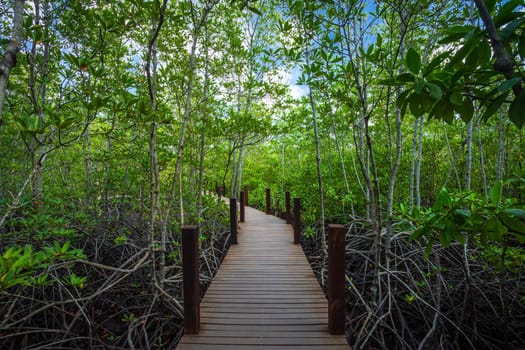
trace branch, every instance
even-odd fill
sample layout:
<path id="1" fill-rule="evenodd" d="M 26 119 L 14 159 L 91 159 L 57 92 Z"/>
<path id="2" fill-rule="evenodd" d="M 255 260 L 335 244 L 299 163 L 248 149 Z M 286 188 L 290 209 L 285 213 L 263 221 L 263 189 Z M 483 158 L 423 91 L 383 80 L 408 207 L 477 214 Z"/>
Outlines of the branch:
<path id="1" fill-rule="evenodd" d="M 494 69 L 504 75 L 508 79 L 514 77 L 514 61 L 506 51 L 493 19 L 490 14 L 485 4 L 484 0 L 473 0 L 479 12 L 481 18 L 486 28 L 496 59 L 494 65 Z M 513 86 L 513 91 L 516 96 L 523 90 L 521 84 L 517 84 Z"/>

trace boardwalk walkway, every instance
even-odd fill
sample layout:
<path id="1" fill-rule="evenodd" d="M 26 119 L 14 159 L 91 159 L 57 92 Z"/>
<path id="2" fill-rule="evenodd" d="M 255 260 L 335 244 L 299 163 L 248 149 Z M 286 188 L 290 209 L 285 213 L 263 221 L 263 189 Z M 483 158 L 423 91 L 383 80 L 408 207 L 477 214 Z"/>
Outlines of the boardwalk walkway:
<path id="1" fill-rule="evenodd" d="M 327 323 L 327 301 L 299 245 L 294 245 L 291 225 L 286 225 L 284 221 L 246 206 L 246 223 L 241 224 L 241 229 L 238 236 L 238 245 L 232 245 L 216 276 L 207 291 L 201 305 L 201 329 L 198 335 L 184 335 L 176 349 L 180 350 L 201 349 L 257 349 L 310 349 L 349 349 L 345 336 L 329 335 Z"/>

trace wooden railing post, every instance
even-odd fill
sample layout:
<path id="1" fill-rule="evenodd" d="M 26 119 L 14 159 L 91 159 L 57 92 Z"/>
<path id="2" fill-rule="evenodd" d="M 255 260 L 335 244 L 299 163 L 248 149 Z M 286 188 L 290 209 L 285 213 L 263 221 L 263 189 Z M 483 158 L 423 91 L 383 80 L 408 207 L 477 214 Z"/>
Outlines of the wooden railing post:
<path id="1" fill-rule="evenodd" d="M 289 224 L 291 223 L 291 204 L 290 191 L 286 191 L 285 194 L 285 201 L 286 219 L 286 223 Z"/>
<path id="2" fill-rule="evenodd" d="M 231 244 L 236 244 L 238 243 L 237 238 L 237 206 L 236 199 L 234 198 L 230 198 L 230 220 L 231 240 Z"/>
<path id="3" fill-rule="evenodd" d="M 244 191 L 240 191 L 239 199 L 240 201 L 240 222 L 244 222 L 245 220 L 245 197 Z"/>
<path id="4" fill-rule="evenodd" d="M 266 215 L 270 215 L 270 189 L 268 188 L 266 188 Z"/>
<path id="5" fill-rule="evenodd" d="M 198 226 L 188 226 L 182 227 L 182 247 L 183 269 L 183 292 L 184 326 L 184 332 L 187 334 L 198 334 L 200 327 L 200 291 L 199 268 L 199 246 L 198 244 L 199 230 Z"/>
<path id="6" fill-rule="evenodd" d="M 294 217 L 294 222 L 293 226 L 294 236 L 294 244 L 296 244 L 300 243 L 301 224 L 300 203 L 300 198 L 295 198 L 293 199 L 294 205 L 293 211 Z"/>
<path id="7" fill-rule="evenodd" d="M 245 206 L 248 206 L 249 205 L 248 198 L 248 186 L 245 185 L 244 188 L 244 197 L 245 195 L 244 202 Z"/>
<path id="8" fill-rule="evenodd" d="M 345 229 L 343 225 L 337 225 L 333 224 L 328 226 L 328 312 L 328 326 L 331 334 L 345 334 L 345 307 L 346 309 L 345 299 Z"/>

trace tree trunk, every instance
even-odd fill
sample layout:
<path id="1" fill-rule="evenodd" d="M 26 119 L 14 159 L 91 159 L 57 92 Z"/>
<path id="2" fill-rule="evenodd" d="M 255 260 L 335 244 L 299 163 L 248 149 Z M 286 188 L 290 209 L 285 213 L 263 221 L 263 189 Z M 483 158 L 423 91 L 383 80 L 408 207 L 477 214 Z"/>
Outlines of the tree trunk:
<path id="1" fill-rule="evenodd" d="M 449 155 L 450 161 L 450 166 L 455 176 L 456 183 L 458 191 L 459 190 L 461 190 L 461 183 L 456 164 L 456 160 L 453 153 L 448 136 L 446 123 L 443 120 L 443 128 L 445 141 L 447 146 L 447 150 Z"/>
<path id="2" fill-rule="evenodd" d="M 316 151 L 316 161 L 318 184 L 318 188 L 320 204 L 320 216 L 321 222 L 320 226 L 321 230 L 321 240 L 323 251 L 326 251 L 327 247 L 325 232 L 324 192 L 323 188 L 322 173 L 321 165 L 320 144 L 319 132 L 318 129 L 315 102 L 311 86 L 309 86 L 309 95 L 310 103 L 312 111 L 312 117 L 314 132 Z"/>
<path id="3" fill-rule="evenodd" d="M 160 211 L 160 180 L 159 167 L 157 153 L 157 124 L 155 119 L 150 123 L 149 152 L 150 170 L 149 174 L 150 190 L 150 215 L 149 219 L 150 243 L 150 247 L 153 260 L 155 262 L 156 228 L 156 224 Z M 146 60 L 146 71 L 151 113 L 155 113 L 157 109 L 157 103 L 156 99 L 157 93 L 157 57 L 156 42 L 164 21 L 164 17 L 167 5 L 167 0 L 163 0 L 162 4 L 159 8 L 160 10 L 158 19 L 152 18 L 151 34 L 149 39 Z M 153 272 L 151 277 L 153 285 L 157 284 L 157 277 L 160 281 L 159 286 L 163 288 L 165 276 L 165 248 L 166 238 L 162 231 L 161 233 L 160 266 L 159 268 L 160 276 L 156 275 L 154 262 L 152 265 Z M 158 116 L 154 114 L 154 118 Z"/>
<path id="4" fill-rule="evenodd" d="M 472 159 L 472 144 L 473 124 L 473 120 L 471 119 L 468 124 L 467 129 L 466 143 L 465 178 L 465 191 L 470 191 L 471 187 L 471 181 Z"/>
<path id="5" fill-rule="evenodd" d="M 486 171 L 485 166 L 485 161 L 483 144 L 481 126 L 480 122 L 478 120 L 477 125 L 478 146 L 479 152 L 480 162 L 480 166 L 482 179 L 483 191 L 485 196 L 489 195 L 488 194 L 488 188 Z"/>
<path id="6" fill-rule="evenodd" d="M 84 183 L 84 198 L 85 212 L 88 213 L 91 211 L 95 212 L 94 209 L 94 204 L 92 200 L 93 190 L 93 176 L 92 165 L 91 138 L 91 134 L 88 126 L 85 131 L 82 145 L 83 145 Z M 86 123 L 89 123 L 89 115 L 86 118 Z"/>
<path id="7" fill-rule="evenodd" d="M 50 52 L 50 44 L 48 40 L 44 40 L 42 47 L 42 59 L 41 63 L 37 63 L 38 48 L 39 42 L 32 41 L 30 53 L 27 55 L 30 67 L 29 78 L 29 83 L 30 97 L 33 107 L 33 115 L 40 119 L 41 124 L 44 125 L 45 119 L 46 97 L 48 76 L 48 64 Z M 46 158 L 42 156 L 46 153 L 44 137 L 40 134 L 32 135 L 31 146 L 32 165 L 31 192 L 33 205 L 40 209 L 43 205 L 43 163 L 40 161 Z M 35 14 L 34 19 L 34 25 L 38 26 L 42 25 L 46 28 L 51 28 L 51 18 L 49 1 L 45 0 L 42 5 L 42 9 L 43 13 L 41 15 L 41 4 L 39 0 L 35 0 L 34 3 Z"/>
<path id="8" fill-rule="evenodd" d="M 23 17 L 25 0 L 14 0 L 13 5 L 13 22 L 11 34 L 11 38 L 7 45 L 6 49 L 0 61 L 0 129 L 3 123 L 3 108 L 5 101 L 7 86 L 11 70 L 16 64 L 16 58 L 21 46 L 21 40 L 23 29 L 23 23 L 24 19 Z"/>
<path id="9" fill-rule="evenodd" d="M 208 100 L 209 78 L 209 35 L 207 23 L 205 23 L 204 28 L 205 32 L 204 41 L 204 47 L 205 65 L 204 70 L 203 93 L 203 105 L 201 117 L 201 131 L 199 145 L 199 160 L 198 183 L 197 213 L 197 218 L 200 223 L 203 206 L 202 202 L 203 200 L 203 178 L 205 154 L 205 146 L 207 114 L 208 112 L 207 106 Z"/>
<path id="10" fill-rule="evenodd" d="M 498 127 L 497 131 L 498 133 L 498 142 L 497 165 L 497 180 L 500 181 L 503 179 L 504 170 L 505 156 L 505 128 L 503 114 L 501 108 L 499 112 Z"/>
<path id="11" fill-rule="evenodd" d="M 337 151 L 342 172 L 343 176 L 344 185 L 345 185 L 346 194 L 349 198 L 351 196 L 351 192 L 345 166 L 343 152 L 340 144 L 337 130 L 335 122 L 334 114 L 330 112 L 331 119 L 334 136 L 335 144 Z M 353 199 L 350 199 L 350 203 L 352 216 L 355 216 L 355 211 L 353 203 Z"/>
<path id="12" fill-rule="evenodd" d="M 415 199 L 415 186 L 416 180 L 415 182 L 417 151 L 417 146 L 419 122 L 419 118 L 416 117 L 414 121 L 414 129 L 413 134 L 411 163 L 409 193 L 409 207 L 411 211 L 414 207 Z"/>
<path id="13" fill-rule="evenodd" d="M 309 91 L 309 97 L 310 105 L 312 113 L 312 120 L 314 132 L 314 136 L 316 152 L 316 165 L 317 171 L 318 189 L 320 205 L 320 218 L 321 242 L 323 251 L 326 252 L 327 250 L 327 246 L 325 232 L 325 224 L 324 201 L 324 196 L 322 176 L 321 160 L 320 147 L 320 141 L 317 120 L 316 107 L 312 89 L 311 84 L 308 85 Z M 307 46 L 305 55 L 307 65 L 310 65 L 309 58 L 309 49 Z"/>
<path id="14" fill-rule="evenodd" d="M 424 118 L 420 117 L 418 141 L 418 147 L 416 164 L 415 175 L 415 204 L 418 209 L 421 207 L 420 180 L 421 168 L 422 151 L 423 145 L 423 132 Z"/>

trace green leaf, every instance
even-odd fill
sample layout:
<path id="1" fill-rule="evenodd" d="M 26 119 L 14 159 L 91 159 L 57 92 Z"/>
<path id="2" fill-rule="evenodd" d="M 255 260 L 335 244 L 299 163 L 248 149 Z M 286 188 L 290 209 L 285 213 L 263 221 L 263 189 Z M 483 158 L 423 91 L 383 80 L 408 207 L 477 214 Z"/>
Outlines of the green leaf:
<path id="1" fill-rule="evenodd" d="M 520 37 L 519 46 L 519 53 L 522 59 L 525 59 L 525 30 Z"/>
<path id="2" fill-rule="evenodd" d="M 473 102 L 469 99 L 463 100 L 463 104 L 454 107 L 454 110 L 458 112 L 459 113 L 462 120 L 466 123 L 468 123 L 472 118 L 474 114 L 474 109 Z"/>
<path id="3" fill-rule="evenodd" d="M 447 190 L 446 188 L 443 188 L 439 191 L 438 196 L 438 201 L 444 205 L 444 206 L 448 207 L 450 206 L 452 202 L 452 198 L 450 194 Z"/>
<path id="4" fill-rule="evenodd" d="M 443 95 L 442 89 L 437 85 L 432 83 L 428 83 L 426 84 L 429 90 L 430 95 L 434 98 L 438 100 L 441 100 Z"/>
<path id="5" fill-rule="evenodd" d="M 509 111 L 509 117 L 512 122 L 520 129 L 522 128 L 525 122 L 525 89 L 518 94 L 510 106 Z"/>
<path id="6" fill-rule="evenodd" d="M 472 40 L 467 40 L 463 45 L 455 54 L 450 60 L 448 64 L 447 63 L 447 67 L 451 67 L 456 68 L 461 67 L 461 69 L 464 65 L 463 60 L 464 62 L 465 57 L 470 54 L 472 50 L 477 49 L 477 45 L 474 45 L 476 41 Z"/>
<path id="7" fill-rule="evenodd" d="M 423 80 L 419 80 L 419 78 L 416 83 L 414 85 L 414 90 L 418 95 L 421 94 L 426 84 L 425 83 Z"/>
<path id="8" fill-rule="evenodd" d="M 487 9 L 489 12 L 490 14 L 494 9 L 495 5 L 497 1 L 495 0 L 485 0 L 485 2 Z"/>
<path id="9" fill-rule="evenodd" d="M 45 273 L 43 274 L 37 278 L 36 283 L 38 285 L 44 285 L 47 279 L 48 275 L 49 274 Z"/>
<path id="10" fill-rule="evenodd" d="M 66 241 L 62 247 L 60 252 L 62 253 L 66 253 L 70 246 L 71 242 L 72 241 Z"/>
<path id="11" fill-rule="evenodd" d="M 424 255 L 425 259 L 428 259 L 432 251 L 434 243 L 434 239 L 431 239 L 427 244 Z"/>
<path id="12" fill-rule="evenodd" d="M 496 182 L 492 188 L 491 188 L 489 197 L 491 202 L 494 206 L 498 206 L 499 203 L 501 199 L 502 187 L 502 182 L 500 181 L 496 181 Z"/>
<path id="13" fill-rule="evenodd" d="M 427 231 L 425 230 L 425 226 L 423 226 L 417 229 L 410 235 L 409 239 L 411 240 L 415 240 L 421 237 L 422 236 L 427 234 Z"/>
<path id="14" fill-rule="evenodd" d="M 497 242 L 501 242 L 503 239 L 504 234 L 508 232 L 507 228 L 503 225 L 497 217 L 493 216 L 491 216 L 488 220 L 487 218 L 486 225 L 488 238 L 492 240 Z"/>
<path id="15" fill-rule="evenodd" d="M 465 62 L 466 66 L 470 69 L 474 69 L 478 66 L 479 58 L 479 51 L 476 49 L 470 52 L 466 58 Z M 487 62 L 481 62 L 483 64 Z"/>
<path id="16" fill-rule="evenodd" d="M 494 21 L 496 25 L 500 26 L 508 22 L 509 18 L 513 18 L 513 12 L 518 6 L 523 5 L 523 0 L 510 0 L 505 3 L 500 9 L 497 15 L 496 17 L 495 15 Z"/>
<path id="17" fill-rule="evenodd" d="M 515 32 L 517 28 L 518 28 L 525 22 L 525 18 L 519 18 L 506 25 L 504 28 L 500 33 L 501 37 L 502 40 L 505 41 L 509 40 Z"/>
<path id="18" fill-rule="evenodd" d="M 391 86 L 399 86 L 400 84 L 400 82 L 398 80 L 394 79 L 382 79 L 384 80 L 380 80 L 379 83 L 380 85 Z"/>
<path id="19" fill-rule="evenodd" d="M 511 216 L 514 216 L 519 217 L 523 219 L 525 219 L 525 209 L 511 208 L 509 209 L 505 209 L 503 212 Z"/>
<path id="20" fill-rule="evenodd" d="M 449 246 L 452 240 L 454 233 L 454 231 L 456 231 L 454 223 L 451 221 L 446 221 L 444 230 L 441 231 L 439 235 L 439 240 L 441 244 L 445 247 Z"/>
<path id="21" fill-rule="evenodd" d="M 478 56 L 479 64 L 482 65 L 485 63 L 489 63 L 492 55 L 492 51 L 489 42 L 485 39 L 483 39 L 478 46 L 477 50 L 478 52 Z"/>
<path id="22" fill-rule="evenodd" d="M 408 97 L 411 92 L 410 90 L 405 90 L 398 96 L 396 102 L 396 106 L 399 108 L 403 108 L 405 105 L 405 109 L 408 99 Z"/>
<path id="23" fill-rule="evenodd" d="M 454 110 L 452 106 L 448 101 L 444 100 L 440 100 L 434 105 L 429 113 L 429 117 L 434 117 L 443 120 L 449 124 L 453 124 L 452 123 L 454 119 Z"/>
<path id="24" fill-rule="evenodd" d="M 461 244 L 465 244 L 466 242 L 465 236 L 460 232 L 456 230 L 455 229 L 452 233 L 453 236 L 455 240 Z"/>
<path id="25" fill-rule="evenodd" d="M 521 234 L 512 233 L 516 240 L 521 244 L 525 244 L 525 235 Z"/>
<path id="26" fill-rule="evenodd" d="M 509 93 L 505 92 L 499 96 L 494 100 L 487 105 L 485 112 L 482 117 L 482 120 L 487 121 L 490 117 L 496 113 L 505 101 Z"/>
<path id="27" fill-rule="evenodd" d="M 403 73 L 396 77 L 396 79 L 397 81 L 402 83 L 413 82 L 415 81 L 415 78 L 413 74 L 407 73 Z"/>
<path id="28" fill-rule="evenodd" d="M 416 75 L 419 74 L 421 66 L 421 58 L 419 54 L 415 49 L 411 48 L 410 48 L 407 53 L 406 58 L 406 63 L 408 68 L 412 73 Z"/>
<path id="29" fill-rule="evenodd" d="M 504 214 L 499 216 L 499 218 L 503 224 L 513 232 L 516 233 L 525 235 L 525 224 L 519 220 L 515 218 L 513 218 L 507 215 Z"/>
<path id="30" fill-rule="evenodd" d="M 421 116 L 424 112 L 422 107 L 421 98 L 417 93 L 412 93 L 408 98 L 408 100 L 410 111 L 413 115 L 417 117 Z"/>
<path id="31" fill-rule="evenodd" d="M 453 104 L 457 106 L 461 106 L 463 103 L 463 97 L 460 93 L 454 92 L 450 95 L 449 100 L 452 104 Z"/>
<path id="32" fill-rule="evenodd" d="M 502 93 L 507 91 L 511 89 L 512 87 L 521 82 L 522 78 L 520 77 L 514 77 L 503 82 L 498 86 L 498 90 Z"/>
<path id="33" fill-rule="evenodd" d="M 453 26 L 455 27 L 448 28 L 445 32 L 449 35 L 438 42 L 441 44 L 445 44 L 457 41 L 463 38 L 470 32 L 475 28 L 472 26 Z"/>
<path id="34" fill-rule="evenodd" d="M 447 51 L 442 53 L 434 58 L 432 60 L 423 70 L 423 75 L 426 76 L 431 73 L 432 73 L 434 69 L 442 63 L 450 54 L 451 53 Z"/>

